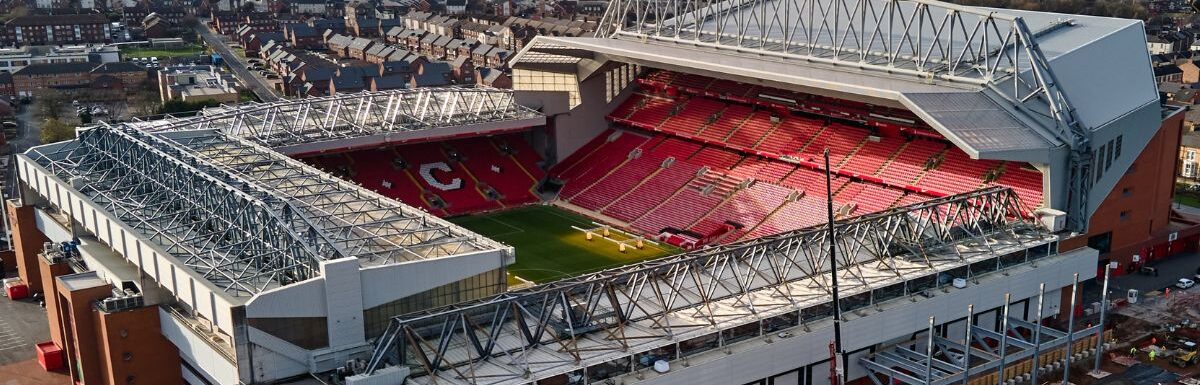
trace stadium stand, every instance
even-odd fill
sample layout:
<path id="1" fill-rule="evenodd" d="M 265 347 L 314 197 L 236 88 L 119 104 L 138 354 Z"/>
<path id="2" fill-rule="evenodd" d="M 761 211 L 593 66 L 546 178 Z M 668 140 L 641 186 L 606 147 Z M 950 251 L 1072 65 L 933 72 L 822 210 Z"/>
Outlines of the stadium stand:
<path id="1" fill-rule="evenodd" d="M 309 157 L 302 160 L 334 174 L 351 180 L 384 195 L 444 216 L 450 216 L 504 208 L 539 201 L 534 189 L 544 176 L 539 165 L 541 158 L 519 136 L 509 135 L 500 137 L 476 137 L 439 142 L 408 144 L 395 147 L 360 150 L 344 153 Z"/>
<path id="2" fill-rule="evenodd" d="M 549 174 L 565 182 L 559 199 L 621 221 L 626 228 L 653 236 L 669 230 L 707 241 L 732 241 L 799 229 L 825 222 L 824 150 L 829 149 L 834 207 L 839 217 L 862 215 L 995 184 L 1013 187 L 1029 208 L 1041 202 L 1041 174 L 1014 163 L 973 160 L 927 127 L 919 127 L 905 112 L 864 104 L 745 85 L 694 75 L 653 70 L 637 81 L 642 87 L 607 115 L 613 126 L 552 169 Z M 650 138 L 633 132 L 648 129 Z M 907 126 L 896 122 L 914 122 Z"/>

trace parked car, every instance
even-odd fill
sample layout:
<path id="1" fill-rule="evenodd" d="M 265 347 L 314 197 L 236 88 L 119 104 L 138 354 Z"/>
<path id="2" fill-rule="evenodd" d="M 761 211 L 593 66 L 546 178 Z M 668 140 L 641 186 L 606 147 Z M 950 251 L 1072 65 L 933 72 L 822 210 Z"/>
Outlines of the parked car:
<path id="1" fill-rule="evenodd" d="M 1185 278 L 1180 278 L 1175 285 L 1177 288 L 1182 289 L 1187 289 L 1195 285 L 1195 281 L 1191 279 Z"/>

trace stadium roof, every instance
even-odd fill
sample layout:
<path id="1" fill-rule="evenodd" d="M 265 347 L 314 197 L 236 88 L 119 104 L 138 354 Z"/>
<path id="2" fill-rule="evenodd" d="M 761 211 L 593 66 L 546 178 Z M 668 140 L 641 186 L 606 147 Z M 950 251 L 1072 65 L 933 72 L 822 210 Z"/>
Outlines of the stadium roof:
<path id="1" fill-rule="evenodd" d="M 677 255 L 502 294 L 492 298 L 393 318 L 392 324 L 376 341 L 376 350 L 368 366 L 369 373 L 389 363 L 412 366 L 416 384 L 525 384 L 737 326 L 791 318 L 791 323 L 821 320 L 831 316 L 828 275 L 830 262 L 837 260 L 844 312 L 944 285 L 942 275 L 974 277 L 1056 253 L 1048 244 L 1058 237 L 1021 215 L 1013 191 L 1006 188 L 994 188 L 935 200 L 840 222 L 835 229 L 838 251 L 835 259 L 829 253 L 829 232 L 821 226 Z"/>
<path id="2" fill-rule="evenodd" d="M 48 174 L 135 231 L 143 241 L 154 244 L 231 297 L 248 297 L 265 290 L 318 276 L 319 261 L 352 257 L 369 266 L 445 257 L 478 251 L 506 249 L 497 243 L 427 213 L 332 176 L 243 137 L 218 130 L 203 118 L 155 120 L 156 133 L 146 132 L 132 125 L 101 125 L 84 130 L 76 140 L 36 147 L 22 155 L 46 170 Z"/>
<path id="3" fill-rule="evenodd" d="M 633 23 L 603 23 L 596 37 L 584 38 L 539 36 L 514 61 L 514 68 L 538 68 L 550 71 L 602 70 L 603 66 L 574 65 L 586 61 L 618 61 L 872 103 L 907 107 L 974 158 L 1049 162 L 1049 149 L 1075 145 L 1081 135 L 1072 126 L 1095 129 L 1140 110 L 1157 108 L 1157 92 L 1148 60 L 1142 23 L 1134 20 L 962 6 L 930 0 L 871 0 L 848 6 L 836 0 L 733 0 L 715 3 L 622 1 L 614 1 L 605 18 L 631 14 Z M 673 14 L 678 16 L 655 23 L 655 14 Z"/>
<path id="4" fill-rule="evenodd" d="M 383 144 L 430 135 L 452 135 L 470 131 L 492 131 L 545 125 L 545 117 L 539 112 L 517 104 L 512 91 L 487 88 L 421 88 L 419 89 L 351 93 L 332 96 L 283 100 L 265 103 L 246 103 L 206 109 L 198 116 L 173 120 L 169 124 L 158 121 L 138 122 L 138 128 L 151 131 L 216 129 L 233 136 L 240 137 L 287 154 L 309 153 Z"/>

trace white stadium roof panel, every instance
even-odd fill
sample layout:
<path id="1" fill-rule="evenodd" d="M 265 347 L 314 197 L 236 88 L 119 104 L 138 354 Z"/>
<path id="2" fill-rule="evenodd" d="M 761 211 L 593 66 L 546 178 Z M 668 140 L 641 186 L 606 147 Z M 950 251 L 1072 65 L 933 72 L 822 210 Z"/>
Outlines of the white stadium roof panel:
<path id="1" fill-rule="evenodd" d="M 472 93 L 430 95 L 425 103 L 442 102 L 442 108 L 467 99 L 479 102 L 463 112 L 419 115 L 425 107 L 410 109 L 398 106 L 397 97 L 412 97 L 420 93 L 364 93 L 303 101 L 285 101 L 219 109 L 200 116 L 113 125 L 103 124 L 83 130 L 75 140 L 36 147 L 20 155 L 27 181 L 45 197 L 62 197 L 61 192 L 90 203 L 143 243 L 152 245 L 236 303 L 264 291 L 320 276 L 319 262 L 343 258 L 356 258 L 363 267 L 399 264 L 493 250 L 509 250 L 505 246 L 425 212 L 308 166 L 265 144 L 287 147 L 292 141 L 341 139 L 373 130 L 401 130 L 402 122 L 415 130 L 467 124 L 488 119 L 526 121 L 538 113 L 505 102 L 501 107 L 484 100 L 504 99 L 503 93 L 473 92 L 486 98 L 472 98 Z M 391 99 L 390 108 L 370 105 Z M 414 117 L 424 118 L 425 123 L 413 122 Z M 401 119 L 396 115 L 419 114 Z"/>

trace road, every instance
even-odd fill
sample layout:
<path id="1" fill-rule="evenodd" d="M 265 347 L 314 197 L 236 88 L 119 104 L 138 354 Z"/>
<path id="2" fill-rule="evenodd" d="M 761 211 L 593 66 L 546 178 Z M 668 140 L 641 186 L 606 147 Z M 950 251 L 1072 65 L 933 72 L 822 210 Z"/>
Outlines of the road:
<path id="1" fill-rule="evenodd" d="M 243 58 L 239 57 L 220 36 L 216 34 L 208 27 L 207 23 L 202 22 L 196 28 L 197 32 L 206 43 L 220 54 L 225 62 L 242 84 L 247 87 L 258 96 L 261 101 L 275 101 L 281 99 L 276 92 L 272 88 L 257 77 L 247 68 Z"/>
<path id="2" fill-rule="evenodd" d="M 12 148 L 13 154 L 23 153 L 30 148 L 41 144 L 40 134 L 41 132 L 40 126 L 41 122 L 34 117 L 33 110 L 35 109 L 33 105 L 27 105 L 16 116 L 18 123 L 18 128 L 16 137 L 8 141 Z M 15 172 L 6 172 L 3 191 L 4 198 L 16 196 L 16 176 Z M 10 165 L 15 165 L 15 158 L 10 158 Z M 15 170 L 15 166 L 8 169 Z"/>

